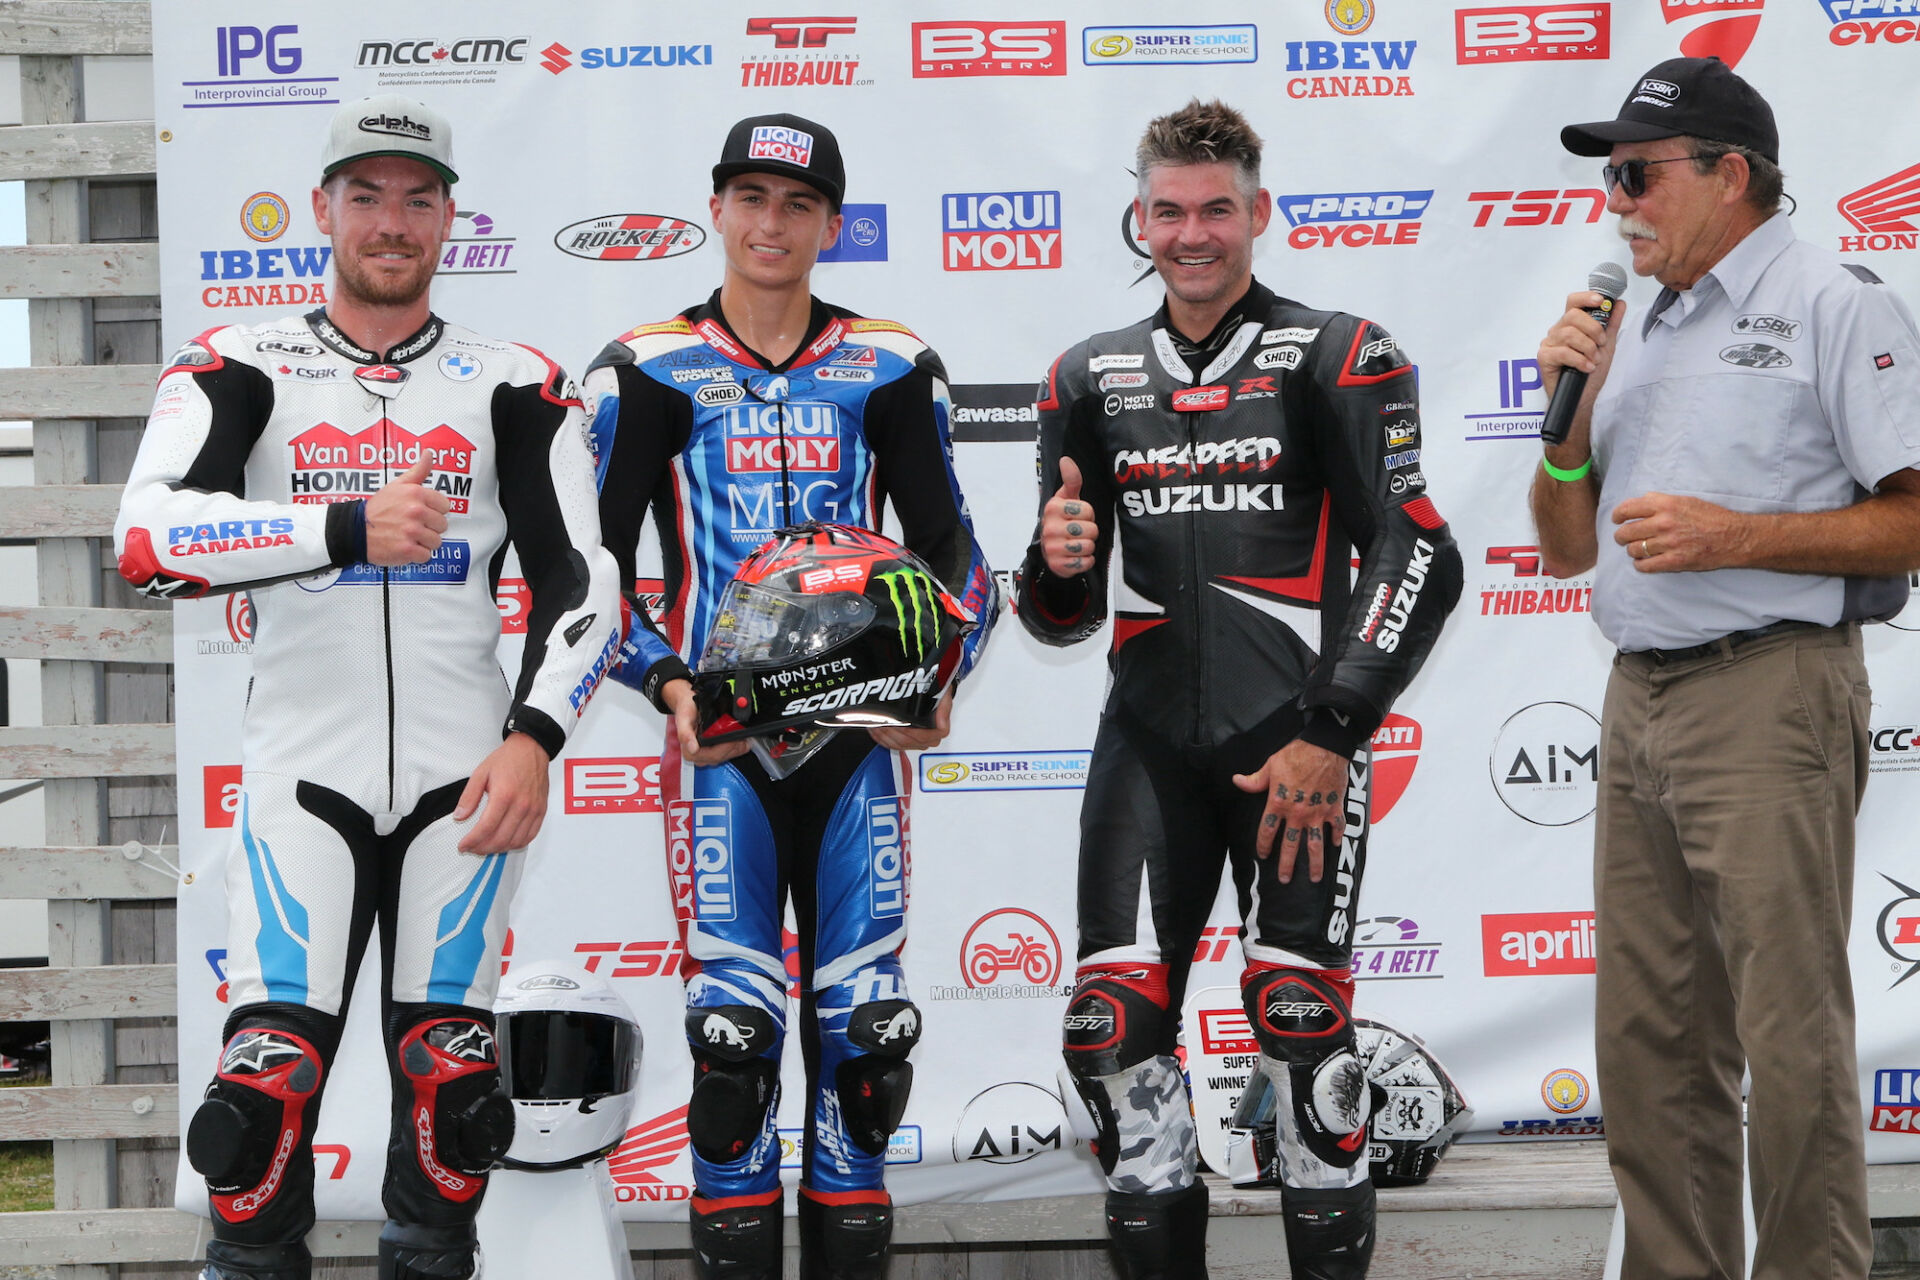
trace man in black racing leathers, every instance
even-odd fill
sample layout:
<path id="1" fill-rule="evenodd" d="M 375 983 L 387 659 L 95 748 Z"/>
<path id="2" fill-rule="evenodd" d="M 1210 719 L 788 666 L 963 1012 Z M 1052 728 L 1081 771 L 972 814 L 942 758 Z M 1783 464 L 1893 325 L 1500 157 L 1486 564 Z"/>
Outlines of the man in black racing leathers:
<path id="1" fill-rule="evenodd" d="M 1414 374 L 1392 338 L 1372 322 L 1283 300 L 1252 280 L 1251 251 L 1272 206 L 1258 179 L 1260 142 L 1236 110 L 1197 102 L 1151 123 L 1139 149 L 1137 214 L 1168 296 L 1151 320 L 1086 340 L 1057 359 L 1039 392 L 1042 521 L 1023 568 L 1018 616 L 1040 640 L 1064 645 L 1090 638 L 1107 618 L 1109 555 L 1123 532 L 1123 581 L 1116 586 L 1111 688 L 1097 734 L 1081 817 L 1076 988 L 1064 1023 L 1065 1058 L 1108 1183 L 1108 1226 L 1123 1276 L 1138 1280 L 1204 1277 L 1207 1193 L 1196 1177 L 1196 1133 L 1175 1048 L 1183 990 L 1224 859 L 1230 861 L 1244 919 L 1242 997 L 1279 1105 L 1278 1145 L 1288 1250 L 1295 1280 L 1352 1280 L 1364 1276 L 1373 1243 L 1373 1198 L 1364 1153 L 1369 1096 L 1351 1025 L 1350 935 L 1364 862 L 1370 738 L 1431 647 L 1462 586 L 1454 540 L 1424 492 Z"/>
<path id="2" fill-rule="evenodd" d="M 313 210 L 333 249 L 334 289 L 326 309 L 253 326 L 218 327 L 185 344 L 163 374 L 116 525 L 121 573 L 148 594 L 168 598 L 246 591 L 256 616 L 253 675 L 241 738 L 243 787 L 227 864 L 229 1015 L 215 1077 L 185 1134 L 189 1162 L 207 1179 L 213 1224 L 202 1280 L 306 1280 L 312 1265 L 304 1237 L 314 1222 L 312 1140 L 361 959 L 376 925 L 381 936 L 381 1018 L 393 1098 L 378 1265 L 381 1280 L 461 1280 L 474 1270 L 475 1220 L 490 1168 L 511 1137 L 512 1107 L 498 1090 L 491 1007 L 520 855 L 544 817 L 550 758 L 559 753 L 617 647 L 622 612 L 612 558 L 601 546 L 582 406 L 570 380 L 539 352 L 446 323 L 430 311 L 428 288 L 454 213 L 447 123 L 422 105 L 389 95 L 344 105 L 332 124 Z M 512 685 L 499 667 L 496 589 L 509 537 L 533 596 L 523 660 Z"/>

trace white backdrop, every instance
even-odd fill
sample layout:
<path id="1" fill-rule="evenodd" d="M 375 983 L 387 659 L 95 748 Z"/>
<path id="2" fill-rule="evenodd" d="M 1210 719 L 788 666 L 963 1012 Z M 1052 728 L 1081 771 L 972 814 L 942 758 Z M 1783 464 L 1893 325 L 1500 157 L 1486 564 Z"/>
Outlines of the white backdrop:
<path id="1" fill-rule="evenodd" d="M 164 306 L 170 344 L 216 325 L 254 322 L 323 301 L 326 250 L 306 208 L 331 103 L 391 88 L 429 101 L 455 123 L 459 215 L 435 294 L 437 311 L 483 332 L 536 344 L 577 374 L 610 337 L 704 298 L 723 266 L 707 227 L 708 172 L 732 120 L 794 110 L 836 130 L 850 169 L 845 242 L 815 274 L 817 293 L 870 315 L 905 320 L 942 353 L 955 381 L 957 462 L 987 554 L 1002 574 L 1018 564 L 1033 522 L 1031 388 L 1056 353 L 1089 332 L 1137 320 L 1160 300 L 1127 222 L 1132 146 L 1147 119 L 1202 93 L 1238 104 L 1267 140 L 1266 180 L 1279 210 L 1255 257 L 1259 277 L 1288 296 L 1377 318 L 1420 364 L 1427 475 L 1469 566 L 1466 594 L 1430 662 L 1377 740 L 1376 833 L 1361 907 L 1359 1011 L 1424 1035 L 1474 1100 L 1478 1132 L 1542 1138 L 1599 1133 L 1604 1103 L 1592 1087 L 1590 842 L 1596 722 L 1608 651 L 1585 615 L 1589 582 L 1542 577 L 1524 504 L 1542 398 L 1530 352 L 1596 261 L 1626 258 L 1602 209 L 1598 164 L 1561 151 L 1560 124 L 1610 117 L 1642 70 L 1678 52 L 1722 51 L 1776 106 L 1799 234 L 1869 266 L 1910 299 L 1920 281 L 1915 23 L 1902 0 L 1646 0 L 1505 6 L 1408 0 L 1183 4 L 1184 27 L 1144 0 L 838 6 L 831 18 L 746 6 L 527 5 L 490 0 L 428 10 L 343 0 L 316 11 L 156 0 L 155 40 Z M 1010 617 L 962 696 L 953 738 L 919 762 L 909 976 L 927 1027 L 890 1184 L 902 1201 L 1093 1190 L 1098 1171 L 1065 1126 L 1054 1082 L 1058 1018 L 1072 970 L 1075 819 L 1104 676 L 1104 641 L 1062 653 L 1031 642 Z M 687 1193 L 685 1058 L 656 783 L 659 719 L 629 690 L 608 684 L 554 774 L 553 805 L 514 906 L 510 959 L 569 956 L 610 977 L 640 1013 L 649 1044 L 634 1134 L 614 1162 L 625 1213 L 673 1217 Z M 1912 1078 L 1920 1074 L 1920 861 L 1906 836 L 1920 782 L 1919 616 L 1871 632 L 1876 775 L 1862 820 L 1853 946 L 1872 1159 L 1920 1159 Z M 180 771 L 182 803 L 181 1018 L 184 1123 L 225 1016 L 219 867 L 230 827 L 250 623 L 237 601 L 206 601 L 177 609 Z M 322 1216 L 375 1216 L 386 1116 L 370 989 L 363 988 L 319 1139 Z M 1232 987 L 1240 965 L 1228 908 L 1203 939 L 1192 988 Z M 579 244 L 595 225 L 662 229 L 657 256 L 604 261 Z M 524 599 L 506 589 L 503 655 L 511 670 Z M 182 1171 L 182 1205 L 199 1209 L 198 1180 Z M 792 1071 L 781 1124 L 800 1123 Z M 1654 293 L 1635 280 L 1630 315 Z"/>

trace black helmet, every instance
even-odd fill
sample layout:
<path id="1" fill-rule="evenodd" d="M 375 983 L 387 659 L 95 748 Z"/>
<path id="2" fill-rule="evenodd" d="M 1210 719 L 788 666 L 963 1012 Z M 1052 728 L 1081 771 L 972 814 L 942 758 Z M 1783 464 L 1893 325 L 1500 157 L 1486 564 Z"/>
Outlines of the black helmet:
<path id="1" fill-rule="evenodd" d="M 962 640 L 978 623 L 916 555 L 881 534 L 852 526 L 812 523 L 781 530 L 742 562 L 724 594 L 694 680 L 704 743 L 773 734 L 794 726 L 846 727 L 931 726 L 935 706 L 959 664 Z"/>

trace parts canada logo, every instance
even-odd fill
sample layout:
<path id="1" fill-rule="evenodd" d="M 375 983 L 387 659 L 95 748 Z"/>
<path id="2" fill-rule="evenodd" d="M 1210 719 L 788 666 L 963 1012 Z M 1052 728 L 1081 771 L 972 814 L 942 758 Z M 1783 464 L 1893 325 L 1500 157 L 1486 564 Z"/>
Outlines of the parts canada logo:
<path id="1" fill-rule="evenodd" d="M 1257 62 L 1258 58 L 1257 28 L 1251 23 L 1211 26 L 1104 26 L 1083 28 L 1081 44 L 1084 66 L 1120 66 L 1188 67 Z"/>
<path id="2" fill-rule="evenodd" d="M 1297 250 L 1338 246 L 1357 247 L 1417 244 L 1422 224 L 1420 220 L 1433 199 L 1433 190 L 1293 194 L 1276 196 L 1276 206 L 1291 228 L 1286 243 Z"/>
<path id="3" fill-rule="evenodd" d="M 799 17 L 748 17 L 744 33 L 751 38 L 750 51 L 741 57 L 741 87 L 868 86 L 874 83 L 873 77 L 856 78 L 862 57 L 848 46 L 856 35 L 858 19 L 852 16 L 840 17 L 803 16 Z"/>
<path id="4" fill-rule="evenodd" d="M 1837 206 L 1839 213 L 1862 234 L 1840 237 L 1840 251 L 1844 253 L 1910 250 L 1920 247 L 1920 227 L 1915 224 L 1920 216 L 1920 164 L 1916 164 L 1840 198 Z"/>
<path id="5" fill-rule="evenodd" d="M 1595 919 L 1593 910 L 1482 915 L 1483 967 L 1487 977 L 1513 976 L 1522 977 L 1589 974 L 1595 973 Z"/>
<path id="6" fill-rule="evenodd" d="M 1610 55 L 1610 3 L 1539 6 L 1508 5 L 1499 7 L 1455 10 L 1457 63 L 1468 64 L 1576 60 L 1606 60 Z"/>
<path id="7" fill-rule="evenodd" d="M 1419 42 L 1412 40 L 1375 40 L 1297 40 L 1285 42 L 1288 72 L 1328 73 L 1297 76 L 1286 81 L 1286 94 L 1291 99 L 1390 97 L 1413 96 L 1415 91 L 1410 77 L 1404 73 L 1409 69 Z"/>
<path id="8" fill-rule="evenodd" d="M 652 214 L 612 214 L 584 220 L 563 228 L 554 235 L 554 245 L 569 256 L 598 261 L 658 260 L 691 252 L 705 244 L 706 232 L 695 223 L 672 216 Z"/>
<path id="9" fill-rule="evenodd" d="M 1047 1151 L 1057 1152 L 1078 1144 L 1069 1126 L 1061 1097 L 1047 1088 L 1028 1082 L 1011 1082 L 994 1085 L 969 1100 L 957 1121 L 952 1143 L 952 1158 L 956 1164 L 978 1161 L 1004 1165 L 1022 1163 Z"/>
<path id="10" fill-rule="evenodd" d="M 684 1105 L 630 1128 L 608 1161 L 617 1203 L 688 1201 L 694 1190 L 687 1182 L 669 1182 L 661 1175 L 668 1167 L 679 1165 L 689 1144 L 686 1116 L 689 1108 Z M 690 1163 L 682 1176 L 691 1177 Z"/>
<path id="11" fill-rule="evenodd" d="M 267 26 L 237 25 L 215 27 L 211 60 L 194 64 L 211 69 L 214 78 L 179 82 L 185 96 L 180 106 L 190 109 L 244 108 L 265 106 L 338 104 L 338 76 L 314 74 L 317 69 L 307 60 L 297 24 Z"/>
<path id="12" fill-rule="evenodd" d="M 1080 789 L 1084 787 L 1092 753 L 1083 749 L 1018 753 L 923 753 L 920 759 L 920 789 L 927 793 L 954 792 Z"/>
<path id="13" fill-rule="evenodd" d="M 993 910 L 978 918 L 963 936 L 957 956 L 964 986 L 932 986 L 927 995 L 933 1000 L 1051 999 L 1071 994 L 1071 983 L 1063 983 L 1064 952 L 1057 933 L 1043 917 L 1025 908 L 1009 907 Z"/>
<path id="14" fill-rule="evenodd" d="M 1057 269 L 1062 265 L 1060 198 L 1059 191 L 1014 191 L 977 193 L 952 193 L 942 196 L 943 240 L 943 268 L 948 271 Z"/>
<path id="15" fill-rule="evenodd" d="M 409 37 L 391 40 L 371 40 L 360 43 L 355 66 L 362 70 L 373 69 L 376 84 L 382 88 L 465 85 L 495 85 L 503 68 L 522 66 L 527 62 L 529 39 L 524 36 L 461 36 L 448 40 Z"/>
<path id="16" fill-rule="evenodd" d="M 1600 221 L 1607 203 L 1606 192 L 1593 188 L 1567 189 L 1551 188 L 1517 191 L 1483 191 L 1471 193 L 1466 199 L 1477 207 L 1472 227 L 1513 228 L 1566 225 L 1572 218 L 1575 225 L 1590 225 Z"/>
<path id="17" fill-rule="evenodd" d="M 998 76 L 1064 76 L 1067 64 L 1067 35 L 1065 22 L 1056 21 L 959 21 L 915 22 L 911 26 L 913 78 L 940 78 Z"/>
<path id="18" fill-rule="evenodd" d="M 1910 0 L 1819 0 L 1832 24 L 1829 35 L 1830 43 L 1839 46 L 1908 44 L 1920 38 L 1920 9 Z"/>
<path id="19" fill-rule="evenodd" d="M 1731 67 L 1736 67 L 1751 44 L 1762 16 L 1766 0 L 1660 0 L 1663 15 L 1667 23 L 1676 27 L 1680 33 L 1679 52 L 1684 57 L 1717 57 Z"/>
<path id="20" fill-rule="evenodd" d="M 1539 548 L 1531 543 L 1488 547 L 1485 553 L 1486 575 L 1479 590 L 1482 616 L 1538 616 L 1556 614 L 1584 614 L 1590 611 L 1592 584 L 1591 575 L 1572 579 L 1553 578 L 1544 571 Z"/>
<path id="21" fill-rule="evenodd" d="M 1593 814 L 1596 805 L 1599 722 L 1590 712 L 1572 703 L 1552 701 L 1533 704 L 1511 715 L 1500 730 L 1490 756 L 1490 775 L 1496 793 L 1511 812 L 1534 825 L 1554 827 L 1571 825 Z"/>

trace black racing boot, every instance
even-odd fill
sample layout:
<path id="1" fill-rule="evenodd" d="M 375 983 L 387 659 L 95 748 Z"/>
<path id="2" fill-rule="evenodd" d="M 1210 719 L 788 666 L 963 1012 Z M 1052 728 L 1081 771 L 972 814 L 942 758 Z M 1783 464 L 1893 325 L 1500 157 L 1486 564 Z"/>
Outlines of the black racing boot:
<path id="1" fill-rule="evenodd" d="M 690 1230 L 694 1254 L 694 1270 L 700 1280 L 780 1280 L 783 1236 L 783 1198 L 777 1195 L 765 1204 L 736 1205 L 705 1211 L 697 1197 L 690 1205 Z"/>
<path id="2" fill-rule="evenodd" d="M 390 1221 L 383 1227 L 378 1244 L 378 1280 L 478 1280 L 482 1271 L 476 1228 L 470 1223 L 441 1226 L 406 1224 Z"/>
<path id="3" fill-rule="evenodd" d="M 822 1203 L 802 1189 L 798 1202 L 801 1254 L 801 1280 L 885 1280 L 894 1213 L 889 1199 L 838 1204 Z"/>
<path id="4" fill-rule="evenodd" d="M 311 1256 L 304 1241 L 287 1244 L 265 1245 L 247 1245 L 214 1239 L 208 1242 L 205 1264 L 197 1280 L 310 1280 L 312 1265 Z"/>
<path id="5" fill-rule="evenodd" d="M 1109 1235 L 1122 1280 L 1207 1280 L 1205 1245 L 1208 1194 L 1204 1183 L 1195 1182 L 1192 1186 L 1174 1193 L 1140 1194 L 1109 1191 L 1105 1200 Z"/>
<path id="6" fill-rule="evenodd" d="M 1375 1193 L 1370 1181 L 1351 1188 L 1326 1190 L 1282 1189 L 1283 1219 L 1293 1280 L 1365 1280 L 1375 1241 Z"/>

